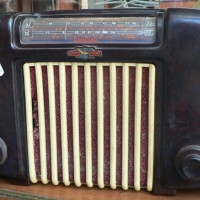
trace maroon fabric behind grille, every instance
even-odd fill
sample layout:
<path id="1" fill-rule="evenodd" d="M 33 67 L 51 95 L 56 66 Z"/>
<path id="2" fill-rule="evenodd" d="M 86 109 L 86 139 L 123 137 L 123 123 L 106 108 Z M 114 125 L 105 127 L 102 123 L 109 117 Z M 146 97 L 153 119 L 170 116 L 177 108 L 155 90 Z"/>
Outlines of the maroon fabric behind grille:
<path id="1" fill-rule="evenodd" d="M 66 66 L 66 81 L 67 99 L 67 120 L 68 138 L 68 152 L 69 170 L 69 178 L 70 182 L 74 182 L 74 166 L 73 149 L 73 139 L 72 122 L 72 85 L 71 70 L 71 66 Z"/>
<path id="2" fill-rule="evenodd" d="M 148 103 L 149 85 L 149 69 L 147 68 L 143 68 L 142 74 L 143 78 L 142 87 L 142 113 L 141 127 L 141 186 L 143 186 L 143 187 L 147 185 L 147 178 L 148 160 L 148 111 Z"/>
<path id="3" fill-rule="evenodd" d="M 135 109 L 135 70 L 136 72 L 135 67 L 130 67 L 129 70 L 129 141 L 128 145 L 129 145 L 128 151 L 129 149 L 128 158 L 128 185 L 130 186 L 134 186 L 134 125 L 135 115 L 134 117 Z"/>
<path id="4" fill-rule="evenodd" d="M 98 182 L 98 169 L 97 152 L 97 147 L 98 149 L 97 140 L 97 81 L 96 83 L 97 78 L 96 67 L 94 66 L 95 67 L 91 67 L 91 101 L 92 125 L 92 172 L 93 184 L 97 184 Z"/>
<path id="5" fill-rule="evenodd" d="M 79 66 L 78 69 L 78 82 L 79 104 L 79 135 L 80 157 L 80 166 L 81 182 L 84 183 L 86 182 L 86 162 L 85 145 L 85 104 L 84 87 L 84 68 L 83 66 Z"/>
<path id="6" fill-rule="evenodd" d="M 54 76 L 55 92 L 55 96 L 56 114 L 56 126 L 57 144 L 57 160 L 58 166 L 58 179 L 59 181 L 63 181 L 62 168 L 62 154 L 61 137 L 61 128 L 60 111 L 60 92 L 59 75 L 59 68 L 60 67 L 56 66 L 54 68 Z"/>
<path id="7" fill-rule="evenodd" d="M 41 179 L 40 162 L 40 155 L 39 138 L 39 130 L 38 125 L 39 127 L 38 112 L 38 107 L 37 96 L 36 85 L 36 81 L 35 68 L 33 67 L 30 68 L 31 87 L 32 98 L 33 108 L 33 122 L 34 130 L 33 128 L 34 145 L 34 153 L 35 159 L 36 175 L 37 179 Z"/>
<path id="8" fill-rule="evenodd" d="M 116 70 L 117 84 L 116 89 L 117 87 L 117 155 L 116 172 L 116 179 L 117 185 L 121 185 L 122 181 L 122 66 L 118 66 Z"/>
<path id="9" fill-rule="evenodd" d="M 44 99 L 45 118 L 46 137 L 46 146 L 47 162 L 47 176 L 48 180 L 52 180 L 51 169 L 51 155 L 50 138 L 50 127 L 49 110 L 49 99 L 48 94 L 49 96 L 48 89 L 48 81 L 47 72 L 47 68 L 46 66 L 42 66 L 43 85 Z"/>
<path id="10" fill-rule="evenodd" d="M 110 77 L 109 71 L 109 67 L 104 66 L 106 67 L 103 68 L 104 84 L 104 121 L 104 181 L 105 185 L 109 185 L 110 183 L 110 86 L 109 75 Z"/>
<path id="11" fill-rule="evenodd" d="M 142 93 L 142 111 L 141 157 L 141 186 L 146 186 L 147 178 L 148 127 L 148 79 L 149 73 L 148 68 L 144 68 L 142 74 L 143 74 Z M 104 66 L 103 72 L 104 80 L 104 183 L 109 186 L 110 183 L 110 88 L 109 67 Z M 135 67 L 130 67 L 129 70 L 129 136 L 128 173 L 128 182 L 129 186 L 134 186 L 134 128 L 135 96 Z M 80 65 L 78 69 L 79 83 L 79 128 L 80 132 L 79 139 L 80 144 L 81 182 L 86 183 L 86 168 L 85 164 L 86 160 L 85 149 L 85 126 L 84 95 L 84 68 Z M 96 72 L 96 66 L 91 67 L 91 87 L 92 91 L 91 93 L 92 115 L 92 163 L 93 183 L 97 184 L 98 167 L 97 148 L 98 148 L 97 139 L 97 95 Z M 120 65 L 117 69 L 117 123 L 117 175 L 117 185 L 121 185 L 122 175 L 122 68 Z M 74 170 L 73 147 L 72 109 L 72 99 L 71 66 L 66 66 L 67 108 L 68 147 L 69 173 L 70 182 L 74 182 Z M 34 138 L 35 160 L 37 177 L 40 181 L 40 169 L 38 123 L 37 99 L 37 95 L 35 79 L 35 72 L 34 67 L 30 69 L 31 74 L 32 94 L 34 109 L 33 107 L 34 130 Z M 51 180 L 51 166 L 50 143 L 50 133 L 49 110 L 48 95 L 47 70 L 46 65 L 42 67 L 43 78 L 45 110 L 46 135 L 47 151 L 47 157 L 48 179 Z M 59 80 L 59 69 L 57 65 L 54 69 L 55 81 L 56 105 L 56 115 L 58 159 L 58 169 L 59 181 L 62 181 L 62 165 L 61 142 L 60 123 Z"/>

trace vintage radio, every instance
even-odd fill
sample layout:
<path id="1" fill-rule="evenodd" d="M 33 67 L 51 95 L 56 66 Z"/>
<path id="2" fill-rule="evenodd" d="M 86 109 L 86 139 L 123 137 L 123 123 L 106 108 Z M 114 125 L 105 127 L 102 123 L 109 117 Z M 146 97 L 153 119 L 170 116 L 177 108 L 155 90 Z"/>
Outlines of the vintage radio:
<path id="1" fill-rule="evenodd" d="M 62 182 L 66 185 L 73 183 L 78 186 L 86 184 L 90 187 L 97 185 L 101 188 L 108 185 L 114 189 L 118 186 L 127 189 L 133 187 L 137 190 L 144 187 L 156 194 L 165 194 L 172 195 L 180 188 L 200 188 L 200 64 L 200 11 L 196 10 L 172 8 L 165 10 L 154 9 L 100 10 L 92 10 L 60 11 L 29 14 L 15 13 L 0 14 L 0 103 L 0 147 L 1 151 L 0 168 L 0 175 L 11 179 L 19 184 L 28 184 L 40 181 L 45 184 L 51 182 L 56 185 Z"/>

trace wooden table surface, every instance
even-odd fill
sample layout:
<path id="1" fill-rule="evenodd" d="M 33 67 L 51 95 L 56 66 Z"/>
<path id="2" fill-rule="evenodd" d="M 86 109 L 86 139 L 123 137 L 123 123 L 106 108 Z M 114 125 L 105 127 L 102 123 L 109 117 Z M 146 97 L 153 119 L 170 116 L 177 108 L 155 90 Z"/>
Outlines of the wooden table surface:
<path id="1" fill-rule="evenodd" d="M 176 196 L 156 196 L 149 192 L 144 189 L 138 192 L 133 189 L 128 189 L 130 190 L 125 191 L 120 188 L 113 190 L 108 187 L 103 188 L 105 189 L 100 189 L 96 186 L 92 188 L 88 188 L 87 186 L 82 186 L 79 188 L 73 185 L 67 187 L 62 184 L 58 185 L 59 186 L 54 186 L 50 183 L 46 185 L 40 183 L 34 184 L 30 186 L 24 186 L 14 185 L 10 184 L 8 180 L 4 179 L 0 179 L 0 200 L 5 199 L 16 199 L 12 197 L 17 195 L 19 199 L 35 199 L 35 196 L 28 196 L 27 198 L 25 194 L 36 195 L 40 199 L 38 196 L 43 197 L 47 197 L 48 200 L 52 199 L 73 200 L 79 199 L 82 200 L 171 200 L 200 200 L 200 190 L 178 190 Z"/>

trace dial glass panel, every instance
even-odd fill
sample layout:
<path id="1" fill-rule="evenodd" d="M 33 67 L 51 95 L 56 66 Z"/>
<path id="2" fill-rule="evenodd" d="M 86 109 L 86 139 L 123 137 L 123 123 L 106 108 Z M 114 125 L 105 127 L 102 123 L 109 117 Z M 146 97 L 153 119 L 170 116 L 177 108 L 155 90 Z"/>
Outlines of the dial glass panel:
<path id="1" fill-rule="evenodd" d="M 21 43 L 24 44 L 78 44 L 82 43 L 87 44 L 112 44 L 110 43 L 123 44 L 151 44 L 155 42 L 156 36 L 156 17 L 136 17 L 100 18 L 94 17 L 96 18 L 26 18 L 23 22 L 21 28 Z"/>

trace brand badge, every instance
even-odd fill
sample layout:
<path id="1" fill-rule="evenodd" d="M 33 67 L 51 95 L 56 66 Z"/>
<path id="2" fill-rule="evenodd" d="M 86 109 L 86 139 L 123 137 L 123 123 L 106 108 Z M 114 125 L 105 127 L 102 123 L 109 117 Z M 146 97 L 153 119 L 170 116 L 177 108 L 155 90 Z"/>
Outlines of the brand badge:
<path id="1" fill-rule="evenodd" d="M 86 59 L 94 59 L 96 57 L 100 57 L 102 56 L 102 52 L 98 50 L 96 50 L 93 48 L 82 47 L 78 47 L 73 50 L 70 50 L 67 52 L 68 56 L 77 58 Z"/>

